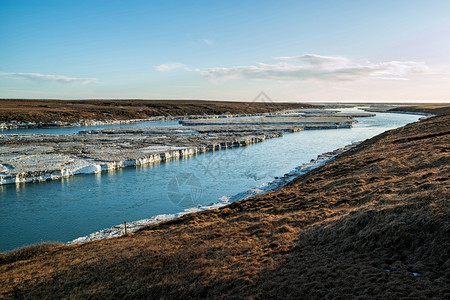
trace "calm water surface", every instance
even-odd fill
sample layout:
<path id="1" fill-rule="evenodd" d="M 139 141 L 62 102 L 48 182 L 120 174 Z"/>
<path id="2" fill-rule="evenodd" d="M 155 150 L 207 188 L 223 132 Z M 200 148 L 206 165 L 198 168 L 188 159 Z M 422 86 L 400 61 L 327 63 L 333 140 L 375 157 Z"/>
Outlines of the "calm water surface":
<path id="1" fill-rule="evenodd" d="M 277 176 L 281 176 L 299 165 L 317 157 L 321 153 L 333 150 L 353 142 L 367 139 L 384 131 L 417 121 L 420 116 L 403 114 L 380 113 L 374 118 L 359 118 L 359 123 L 350 129 L 316 130 L 287 134 L 280 138 L 273 139 L 246 147 L 208 153 L 185 159 L 168 162 L 150 166 L 126 168 L 107 173 L 74 176 L 62 180 L 28 184 L 17 184 L 0 186 L 0 251 L 9 250 L 23 245 L 45 241 L 58 241 L 65 242 L 120 223 L 142 219 L 161 214 L 180 212 L 187 208 L 216 202 L 222 196 L 235 194 L 272 180 Z"/>

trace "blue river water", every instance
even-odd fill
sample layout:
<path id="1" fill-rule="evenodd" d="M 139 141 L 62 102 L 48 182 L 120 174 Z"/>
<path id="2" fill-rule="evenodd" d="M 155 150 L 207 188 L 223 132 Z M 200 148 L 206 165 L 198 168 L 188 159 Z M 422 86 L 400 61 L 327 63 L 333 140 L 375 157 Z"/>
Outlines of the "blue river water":
<path id="1" fill-rule="evenodd" d="M 99 174 L 79 175 L 55 181 L 0 186 L 0 252 L 25 245 L 45 241 L 55 241 L 66 242 L 74 239 L 123 222 L 148 218 L 155 215 L 181 212 L 187 208 L 214 203 L 222 196 L 236 194 L 283 175 L 302 163 L 308 162 L 322 153 L 336 149 L 356 141 L 360 141 L 374 136 L 389 129 L 396 128 L 418 120 L 420 116 L 407 114 L 377 113 L 376 117 L 358 118 L 359 122 L 350 129 L 313 130 L 287 134 L 281 137 L 245 147 L 206 153 L 193 157 L 165 162 L 153 165 L 126 168 Z"/>

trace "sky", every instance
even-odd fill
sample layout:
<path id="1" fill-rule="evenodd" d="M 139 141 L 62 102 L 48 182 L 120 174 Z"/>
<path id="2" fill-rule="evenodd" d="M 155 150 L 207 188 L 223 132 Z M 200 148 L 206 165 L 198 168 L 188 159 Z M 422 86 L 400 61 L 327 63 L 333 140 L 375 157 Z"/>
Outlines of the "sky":
<path id="1" fill-rule="evenodd" d="M 44 1 L 0 0 L 0 98 L 108 99 L 207 99 L 252 101 L 263 91 L 272 101 L 297 102 L 328 102 L 363 101 L 450 102 L 450 0 L 403 0 L 287 1 L 232 1 L 144 1 L 86 0 Z"/>

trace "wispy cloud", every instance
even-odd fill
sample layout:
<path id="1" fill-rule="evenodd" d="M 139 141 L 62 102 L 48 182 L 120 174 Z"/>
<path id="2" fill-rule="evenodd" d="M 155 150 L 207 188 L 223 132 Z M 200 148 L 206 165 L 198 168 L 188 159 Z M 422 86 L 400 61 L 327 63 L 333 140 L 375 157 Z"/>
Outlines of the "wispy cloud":
<path id="1" fill-rule="evenodd" d="M 436 72 L 432 72 L 428 66 L 421 62 L 409 61 L 394 61 L 374 63 L 367 61 L 355 61 L 342 56 L 324 56 L 312 54 L 305 54 L 305 55 L 286 57 L 279 57 L 275 58 L 278 62 L 270 64 L 264 63 L 259 63 L 251 65 L 203 69 L 197 69 L 191 68 L 184 64 L 179 62 L 172 62 L 159 65 L 154 67 L 155 70 L 162 72 L 177 70 L 196 72 L 212 80 L 224 79 L 223 80 L 246 78 L 248 79 L 267 80 L 290 81 L 308 81 L 312 80 L 319 81 L 323 80 L 342 81 L 353 81 L 370 79 L 405 81 L 414 75 L 423 75 L 436 74 Z"/>
<path id="2" fill-rule="evenodd" d="M 388 80 L 408 80 L 408 76 L 415 74 L 425 74 L 430 72 L 429 68 L 422 62 L 406 61 L 395 61 L 376 63 L 372 63 L 367 61 L 362 63 L 353 61 L 345 57 L 337 56 L 324 56 L 312 54 L 305 54 L 305 55 L 289 57 L 279 57 L 275 59 L 281 62 L 271 64 L 259 63 L 252 65 L 217 68 L 212 68 L 199 71 L 202 75 L 211 79 L 236 79 L 240 78 L 259 79 L 286 80 L 349 80 L 353 81 L 362 79 L 373 78 Z"/>
<path id="3" fill-rule="evenodd" d="M 53 75 L 37 73 L 16 73 L 0 72 L 0 76 L 5 76 L 17 78 L 22 78 L 35 81 L 42 82 L 53 82 L 61 84 L 89 84 L 97 81 L 97 78 L 82 78 L 70 77 L 62 75 Z"/>
<path id="4" fill-rule="evenodd" d="M 202 41 L 202 43 L 207 44 L 205 45 L 212 46 L 214 43 L 214 41 L 209 39 L 204 38 L 200 41 Z"/>
<path id="5" fill-rule="evenodd" d="M 154 66 L 154 69 L 158 71 L 163 72 L 171 71 L 177 69 L 187 69 L 187 67 L 185 64 L 177 62 L 170 62 L 168 63 L 163 64 L 156 66 Z"/>
<path id="6" fill-rule="evenodd" d="M 324 67 L 325 66 L 332 66 L 336 67 L 340 66 L 344 66 L 350 63 L 350 59 L 340 56 L 324 56 L 312 54 L 305 54 L 305 55 L 289 57 L 278 57 L 275 59 L 283 61 L 289 61 L 302 62 L 307 63 L 311 65 Z"/>

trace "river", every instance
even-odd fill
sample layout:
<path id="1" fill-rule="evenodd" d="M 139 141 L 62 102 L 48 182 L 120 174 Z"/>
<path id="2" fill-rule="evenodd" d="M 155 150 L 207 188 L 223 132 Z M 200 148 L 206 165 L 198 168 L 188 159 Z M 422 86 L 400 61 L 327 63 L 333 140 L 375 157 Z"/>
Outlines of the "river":
<path id="1" fill-rule="evenodd" d="M 105 173 L 74 176 L 60 180 L 36 183 L 16 184 L 0 186 L 0 252 L 25 245 L 45 241 L 55 241 L 66 242 L 110 226 L 162 214 L 170 214 L 180 212 L 187 208 L 214 203 L 223 195 L 233 195 L 272 180 L 283 175 L 302 163 L 308 162 L 322 153 L 336 149 L 353 142 L 365 140 L 389 129 L 396 128 L 418 120 L 421 116 L 408 114 L 379 113 L 374 117 L 358 118 L 359 122 L 350 129 L 314 130 L 286 134 L 282 137 L 245 147 L 207 153 L 185 159 L 169 161 L 158 164 L 138 167 L 131 167 Z M 68 128 L 66 133 L 51 131 L 55 134 L 68 134 L 77 132 L 84 128 Z M 176 121 L 158 122 L 158 126 L 177 124 Z M 32 129 L 24 132 L 34 133 Z"/>

